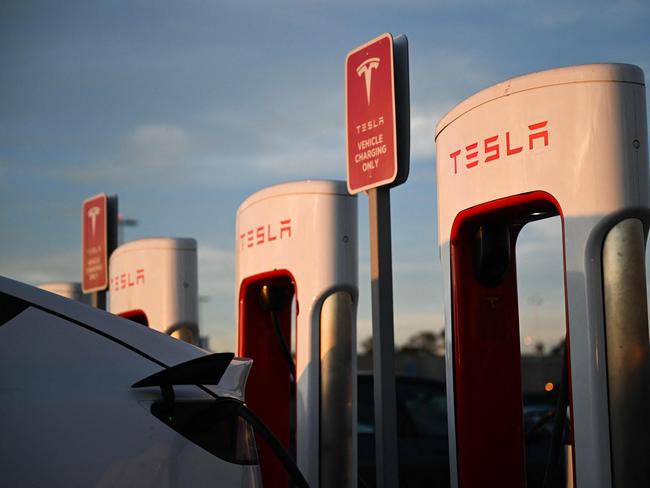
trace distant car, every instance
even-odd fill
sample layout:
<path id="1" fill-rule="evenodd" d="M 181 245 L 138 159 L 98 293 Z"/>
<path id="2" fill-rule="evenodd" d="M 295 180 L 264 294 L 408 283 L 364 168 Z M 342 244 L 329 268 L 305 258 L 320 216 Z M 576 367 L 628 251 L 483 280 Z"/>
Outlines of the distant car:
<path id="1" fill-rule="evenodd" d="M 542 488 L 552 440 L 555 417 L 555 404 L 547 402 L 536 402 L 533 398 L 524 404 L 523 414 L 524 418 L 524 431 L 526 435 L 526 464 L 527 488 Z M 560 466 L 559 472 L 554 472 L 554 482 L 548 486 L 565 486 L 565 471 L 566 462 L 564 449 L 561 449 L 559 462 Z M 565 423 L 565 429 L 568 430 L 569 424 L 568 419 Z"/>
<path id="2" fill-rule="evenodd" d="M 446 391 L 444 383 L 429 379 L 396 375 L 396 398 L 398 441 L 399 487 L 450 487 L 447 417 Z M 547 401 L 555 399 L 550 396 L 545 404 L 536 398 L 525 397 L 523 415 L 526 438 L 526 455 L 527 487 L 532 488 L 542 485 L 552 435 L 554 404 Z M 360 488 L 376 486 L 373 389 L 372 374 L 366 371 L 358 376 L 358 463 Z M 564 457 L 560 460 L 564 466 Z"/>
<path id="3" fill-rule="evenodd" d="M 399 477 L 401 487 L 448 487 L 450 482 L 449 477 L 449 465 L 446 396 L 445 384 L 433 380 L 397 375 L 396 383 Z M 368 373 L 361 373 L 358 378 L 358 464 L 360 488 L 376 486 L 373 390 L 372 375 Z"/>
<path id="4" fill-rule="evenodd" d="M 132 486 L 142 487 L 261 486 L 261 479 L 252 425 L 259 432 L 255 417 L 241 401 L 249 364 L 233 359 L 232 354 L 212 354 L 166 335 L 80 303 L 4 278 L 0 278 L 0 454 L 3 486 Z"/>

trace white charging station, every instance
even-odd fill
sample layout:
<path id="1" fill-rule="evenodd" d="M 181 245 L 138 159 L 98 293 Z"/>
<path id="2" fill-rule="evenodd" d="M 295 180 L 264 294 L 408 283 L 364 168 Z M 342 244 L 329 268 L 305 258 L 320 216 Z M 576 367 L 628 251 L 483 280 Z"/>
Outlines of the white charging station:
<path id="1" fill-rule="evenodd" d="M 444 277 L 447 353 L 447 380 L 451 471 L 454 486 L 524 486 L 521 386 L 514 244 L 519 228 L 529 221 L 556 214 L 562 218 L 567 326 L 569 389 L 573 446 L 573 474 L 576 487 L 649 486 L 647 454 L 650 450 L 648 333 L 644 258 L 645 240 L 650 222 L 646 104 L 643 72 L 633 65 L 599 64 L 555 69 L 515 78 L 481 91 L 452 109 L 436 127 L 439 243 Z"/>
<path id="2" fill-rule="evenodd" d="M 189 238 L 173 238 L 157 237 L 128 242 L 117 248 L 111 255 L 109 265 L 109 312 L 128 318 L 157 330 L 194 344 L 198 342 L 198 298 L 197 249 L 196 240 Z"/>
<path id="3" fill-rule="evenodd" d="M 77 282 L 72 282 L 63 281 L 59 282 L 49 282 L 38 285 L 39 288 L 64 297 L 84 303 L 90 304 L 90 300 L 88 295 L 84 295 L 82 290 L 81 283 Z"/>
<path id="4" fill-rule="evenodd" d="M 247 402 L 267 423 L 288 449 L 294 445 L 299 467 L 311 486 L 356 486 L 356 313 L 358 290 L 357 198 L 349 194 L 344 181 L 300 181 L 269 187 L 254 194 L 243 202 L 237 212 L 236 237 L 236 285 L 238 328 L 238 355 L 253 358 L 253 364 L 246 395 Z M 281 470 L 267 458 L 262 444 L 260 453 L 264 486 L 287 486 Z M 293 386 L 287 359 L 293 322 L 296 330 L 295 381 Z M 277 305 L 271 312 L 261 304 L 261 294 L 271 291 L 277 298 Z M 290 398 L 295 391 L 295 419 Z"/>

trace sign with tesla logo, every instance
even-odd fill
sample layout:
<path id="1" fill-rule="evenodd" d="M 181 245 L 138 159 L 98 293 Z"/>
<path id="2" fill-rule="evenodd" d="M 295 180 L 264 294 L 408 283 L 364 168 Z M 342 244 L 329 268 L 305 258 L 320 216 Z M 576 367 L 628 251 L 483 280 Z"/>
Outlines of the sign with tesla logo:
<path id="1" fill-rule="evenodd" d="M 398 175 L 398 133 L 401 126 L 398 119 L 396 92 L 401 91 L 396 87 L 400 71 L 395 69 L 394 44 L 393 36 L 387 33 L 352 51 L 347 55 L 345 70 L 346 90 L 347 183 L 349 192 L 353 194 L 376 187 L 393 183 Z M 406 92 L 408 98 L 408 83 L 406 79 Z M 408 127 L 406 133 L 408 146 Z"/>
<path id="2" fill-rule="evenodd" d="M 108 284 L 108 255 L 107 222 L 108 207 L 106 194 L 102 193 L 85 200 L 82 206 L 82 288 L 84 293 L 94 292 L 107 289 Z"/>

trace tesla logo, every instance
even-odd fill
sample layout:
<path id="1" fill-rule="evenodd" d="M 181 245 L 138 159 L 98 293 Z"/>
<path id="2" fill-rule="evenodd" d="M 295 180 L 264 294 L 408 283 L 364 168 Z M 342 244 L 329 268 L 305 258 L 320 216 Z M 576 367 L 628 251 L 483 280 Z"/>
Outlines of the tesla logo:
<path id="1" fill-rule="evenodd" d="M 96 219 L 98 215 L 99 215 L 101 211 L 100 207 L 96 206 L 93 206 L 88 210 L 87 215 L 91 220 L 92 232 L 93 236 L 95 235 L 96 223 Z"/>
<path id="2" fill-rule="evenodd" d="M 110 279 L 110 291 L 116 291 L 128 288 L 139 285 L 144 285 L 145 281 L 145 269 L 137 269 L 133 275 L 130 271 L 118 274 Z"/>
<path id="3" fill-rule="evenodd" d="M 536 147 L 545 147 L 549 146 L 549 136 L 548 121 L 541 121 L 527 126 L 528 130 L 527 143 L 522 144 L 517 142 L 511 135 L 511 131 L 506 131 L 505 134 L 497 134 L 486 138 L 479 142 L 473 142 L 451 153 L 449 156 L 453 163 L 454 174 L 458 174 L 458 167 L 464 165 L 468 170 L 477 167 L 480 163 L 489 163 L 497 160 L 503 157 L 509 157 L 521 153 L 525 150 L 531 151 Z M 464 158 L 461 157 L 464 148 Z"/>
<path id="4" fill-rule="evenodd" d="M 365 84 L 367 96 L 367 102 L 370 106 L 371 86 L 372 70 L 379 68 L 380 58 L 374 57 L 366 60 L 359 65 L 356 69 L 357 75 L 365 77 Z"/>
<path id="5" fill-rule="evenodd" d="M 240 249 L 250 248 L 274 241 L 278 239 L 291 238 L 292 232 L 291 219 L 286 219 L 284 220 L 280 220 L 279 227 L 276 223 L 275 225 L 269 224 L 256 227 L 240 234 Z"/>

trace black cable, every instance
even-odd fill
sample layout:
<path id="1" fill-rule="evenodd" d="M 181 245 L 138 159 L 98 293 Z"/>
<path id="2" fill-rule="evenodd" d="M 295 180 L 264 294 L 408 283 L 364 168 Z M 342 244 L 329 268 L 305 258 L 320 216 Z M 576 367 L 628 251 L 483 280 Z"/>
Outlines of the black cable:
<path id="1" fill-rule="evenodd" d="M 563 355 L 562 377 L 559 389 L 555 415 L 555 419 L 548 459 L 545 471 L 542 487 L 549 488 L 553 480 L 559 461 L 562 444 L 562 436 L 566 421 L 566 413 L 568 405 L 568 362 L 567 345 L 565 340 Z"/>
<path id="2" fill-rule="evenodd" d="M 283 351 L 283 355 L 288 366 L 291 377 L 292 384 L 295 382 L 296 374 L 296 370 L 295 366 L 290 350 L 286 341 L 281 331 L 280 324 L 275 310 L 270 310 L 270 313 L 276 336 L 281 347 Z"/>
<path id="3" fill-rule="evenodd" d="M 295 425 L 296 411 L 296 367 L 291 354 L 290 348 L 282 332 L 280 321 L 277 314 L 286 307 L 289 303 L 291 295 L 286 287 L 279 285 L 266 284 L 261 285 L 259 297 L 259 303 L 263 311 L 269 312 L 275 335 L 290 374 L 290 432 L 290 453 L 295 459 L 296 453 Z"/>
<path id="4" fill-rule="evenodd" d="M 296 378 L 296 370 L 289 346 L 285 340 L 281 328 L 277 313 L 285 307 L 290 296 L 285 288 L 279 285 L 263 284 L 260 289 L 259 302 L 262 310 L 270 312 L 271 319 L 278 342 L 282 350 L 283 355 L 288 366 L 292 383 L 294 383 Z"/>
<path id="5" fill-rule="evenodd" d="M 233 398 L 221 397 L 205 386 L 196 384 L 196 386 L 214 398 L 216 403 L 229 403 L 233 404 L 239 415 L 250 424 L 257 433 L 259 433 L 267 444 L 276 455 L 289 475 L 292 480 L 298 488 L 309 488 L 309 486 L 293 458 L 289 455 L 280 442 L 270 429 L 257 414 L 240 401 Z"/>
<path id="6" fill-rule="evenodd" d="M 290 393 L 291 419 L 295 419 L 296 411 L 295 412 L 296 402 L 296 377 L 295 366 L 287 344 L 281 332 L 279 322 L 275 310 L 270 310 L 271 318 L 276 332 L 276 336 L 283 350 L 283 354 L 288 364 L 290 375 Z M 290 437 L 290 445 L 289 450 L 294 459 L 296 458 L 295 428 L 292 424 L 292 433 Z"/>
<path id="7" fill-rule="evenodd" d="M 357 476 L 358 484 L 359 486 L 363 488 L 370 488 L 369 484 L 359 475 Z"/>

